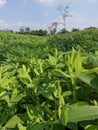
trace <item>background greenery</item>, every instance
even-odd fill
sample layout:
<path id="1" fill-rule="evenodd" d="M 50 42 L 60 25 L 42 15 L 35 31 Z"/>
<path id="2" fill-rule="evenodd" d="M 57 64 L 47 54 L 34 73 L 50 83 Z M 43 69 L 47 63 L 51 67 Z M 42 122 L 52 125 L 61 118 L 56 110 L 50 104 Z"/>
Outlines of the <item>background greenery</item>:
<path id="1" fill-rule="evenodd" d="M 56 35 L 39 36 L 35 36 L 27 34 L 16 34 L 10 31 L 0 31 L 0 129 L 3 130 L 61 130 L 97 130 L 98 128 L 98 29 L 93 29 L 91 28 L 80 31 L 78 30 L 73 30 L 72 32 L 68 32 L 64 34 L 60 33 Z"/>

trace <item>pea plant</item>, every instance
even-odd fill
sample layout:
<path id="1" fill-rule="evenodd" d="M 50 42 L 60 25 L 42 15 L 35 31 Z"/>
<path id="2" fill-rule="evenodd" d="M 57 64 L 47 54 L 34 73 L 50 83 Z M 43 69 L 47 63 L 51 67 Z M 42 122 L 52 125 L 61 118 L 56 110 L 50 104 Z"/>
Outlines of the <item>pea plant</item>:
<path id="1" fill-rule="evenodd" d="M 2 43 L 0 53 L 1 58 L 0 61 L 0 129 L 3 130 L 61 130 L 59 129 L 66 130 L 77 130 L 81 129 L 86 130 L 94 130 L 98 129 L 98 52 L 97 48 L 92 52 L 88 51 L 87 53 L 82 47 L 78 46 L 73 47 L 67 51 L 61 50 L 61 48 L 57 48 L 56 46 L 52 48 L 49 44 L 43 43 L 37 43 L 36 45 L 27 39 L 23 43 L 24 36 L 21 36 L 20 43 L 12 43 L 12 41 L 8 44 Z M 19 38 L 19 34 L 15 39 L 13 37 L 13 42 Z M 41 42 L 46 42 L 46 38 Z"/>

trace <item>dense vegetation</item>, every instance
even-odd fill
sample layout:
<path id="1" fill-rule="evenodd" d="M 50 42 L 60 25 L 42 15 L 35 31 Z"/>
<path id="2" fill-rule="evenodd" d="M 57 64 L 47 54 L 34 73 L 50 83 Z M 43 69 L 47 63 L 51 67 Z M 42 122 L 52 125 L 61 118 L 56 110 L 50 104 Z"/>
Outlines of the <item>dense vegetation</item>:
<path id="1" fill-rule="evenodd" d="M 23 28 L 25 27 L 23 27 L 21 28 L 20 29 L 18 32 L 15 33 L 23 34 L 27 34 L 41 36 L 46 36 L 48 32 L 47 30 L 43 30 L 41 29 L 37 30 L 33 30 L 28 27 Z"/>
<path id="2" fill-rule="evenodd" d="M 69 33 L 43 37 L 29 35 L 15 34 L 11 32 L 0 31 L 0 129 L 3 130 L 97 130 L 98 128 L 98 29 L 86 29 L 88 30 L 79 31 L 75 30 L 75 31 Z"/>

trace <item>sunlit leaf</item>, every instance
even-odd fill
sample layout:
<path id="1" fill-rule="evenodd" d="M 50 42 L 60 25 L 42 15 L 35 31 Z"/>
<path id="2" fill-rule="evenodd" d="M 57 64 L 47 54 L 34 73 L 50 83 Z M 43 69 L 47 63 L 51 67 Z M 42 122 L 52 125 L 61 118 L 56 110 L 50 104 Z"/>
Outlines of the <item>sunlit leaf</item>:
<path id="1" fill-rule="evenodd" d="M 76 122 L 88 120 L 93 120 L 98 119 L 98 106 L 90 106 L 84 105 L 82 106 L 75 106 L 71 107 L 68 111 L 68 122 Z"/>
<path id="2" fill-rule="evenodd" d="M 5 126 L 7 128 L 15 128 L 17 124 L 18 125 L 20 123 L 22 123 L 21 119 L 17 116 L 19 115 L 16 115 L 14 116 L 8 120 L 8 121 Z"/>
<path id="3" fill-rule="evenodd" d="M 93 74 L 80 74 L 78 77 L 79 79 L 88 85 L 96 89 L 98 89 L 98 76 L 96 76 Z"/>
<path id="4" fill-rule="evenodd" d="M 68 122 L 68 107 L 64 106 L 64 107 L 58 109 L 59 117 L 60 120 L 63 125 L 66 126 Z"/>

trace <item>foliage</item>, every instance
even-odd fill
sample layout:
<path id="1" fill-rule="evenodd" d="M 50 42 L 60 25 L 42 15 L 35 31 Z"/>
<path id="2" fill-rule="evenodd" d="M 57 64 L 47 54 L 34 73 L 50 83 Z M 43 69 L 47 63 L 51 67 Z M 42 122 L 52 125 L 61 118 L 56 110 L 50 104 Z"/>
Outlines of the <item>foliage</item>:
<path id="1" fill-rule="evenodd" d="M 41 29 L 37 30 L 33 30 L 28 27 L 21 27 L 19 31 L 16 33 L 23 34 L 27 34 L 41 36 L 46 36 L 48 32 L 46 31 L 48 30 L 43 30 Z"/>
<path id="2" fill-rule="evenodd" d="M 98 51 L 97 44 L 95 47 L 95 41 L 93 40 L 88 41 L 88 36 L 86 35 L 83 37 L 82 33 L 77 34 L 51 36 L 47 37 L 37 37 L 35 36 L 14 34 L 10 32 L 0 32 L 0 129 L 5 130 L 60 130 L 60 129 L 64 130 L 68 129 L 72 130 L 85 129 L 85 130 L 98 129 Z M 91 45 L 94 51 L 90 50 Z M 87 49 L 83 46 L 87 45 Z M 89 35 L 90 40 L 92 35 Z M 65 45 L 62 47 L 63 43 Z M 87 42 L 88 46 L 85 42 Z"/>
<path id="3" fill-rule="evenodd" d="M 79 31 L 79 29 L 78 28 L 74 28 L 73 27 L 72 32 Z"/>
<path id="4" fill-rule="evenodd" d="M 64 29 L 62 29 L 56 34 L 64 34 L 69 32 L 63 28 Z"/>
<path id="5" fill-rule="evenodd" d="M 72 47 L 77 47 L 75 46 L 79 45 L 85 50 L 83 51 L 90 52 L 94 52 L 94 50 L 98 50 L 97 47 L 98 49 L 98 29 L 94 30 L 90 31 L 92 30 L 87 31 L 89 30 L 77 31 L 76 31 L 64 34 L 60 34 L 52 36 L 50 36 L 47 40 L 47 44 L 48 42 L 49 46 L 58 48 L 59 50 L 63 51 L 67 51 L 71 50 Z"/>

